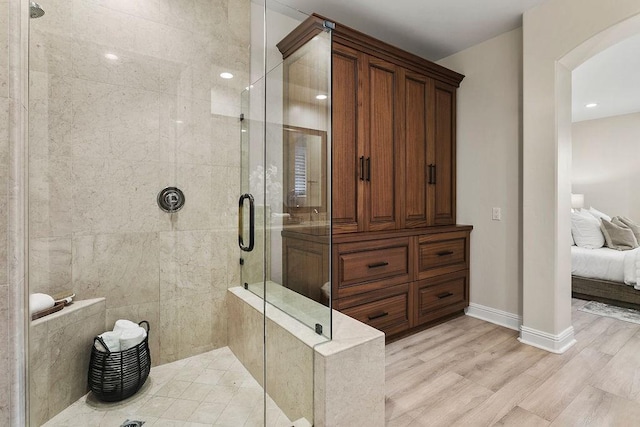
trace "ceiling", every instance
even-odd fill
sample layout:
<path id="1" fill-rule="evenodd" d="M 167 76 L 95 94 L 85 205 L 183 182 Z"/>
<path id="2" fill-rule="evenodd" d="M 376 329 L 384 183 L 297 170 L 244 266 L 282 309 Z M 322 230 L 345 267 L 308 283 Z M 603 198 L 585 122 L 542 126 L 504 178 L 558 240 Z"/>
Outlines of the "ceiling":
<path id="1" fill-rule="evenodd" d="M 640 112 L 640 48 L 640 34 L 620 42 L 593 57 L 574 70 L 572 74 L 573 120 L 575 122 L 625 114 Z M 591 108 L 585 107 L 590 103 L 597 103 L 597 107 Z"/>
<path id="2" fill-rule="evenodd" d="M 544 0 L 356 0 L 274 0 L 309 14 L 315 12 L 430 60 L 435 61 L 520 26 L 523 12 L 543 2 Z"/>

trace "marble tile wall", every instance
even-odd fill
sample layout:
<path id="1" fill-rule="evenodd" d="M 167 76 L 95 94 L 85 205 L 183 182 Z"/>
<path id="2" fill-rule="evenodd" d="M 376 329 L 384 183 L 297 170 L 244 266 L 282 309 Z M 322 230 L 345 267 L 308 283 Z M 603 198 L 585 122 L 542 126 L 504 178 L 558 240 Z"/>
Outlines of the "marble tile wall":
<path id="1" fill-rule="evenodd" d="M 266 392 L 290 419 L 305 418 L 315 426 L 383 426 L 385 417 L 385 338 L 383 333 L 338 312 L 333 311 L 333 336 L 331 341 L 319 336 L 308 327 L 277 309 L 267 305 Z M 263 383 L 264 360 L 262 356 L 264 326 L 262 322 L 263 303 L 259 297 L 239 287 L 229 288 L 227 301 L 229 308 L 229 348 L 259 383 Z"/>
<path id="2" fill-rule="evenodd" d="M 236 238 L 236 208 L 240 171 L 239 128 L 240 94 L 249 80 L 249 0 L 156 0 L 60 0 L 45 7 L 46 16 L 30 22 L 30 212 L 30 291 L 54 294 L 70 289 L 79 299 L 106 297 L 106 328 L 119 318 L 151 321 L 151 348 L 154 364 L 165 363 L 226 345 L 227 333 L 225 294 L 228 284 L 238 282 Z M 159 210 L 156 201 L 158 192 L 169 185 L 183 189 L 187 202 L 180 212 L 170 215 Z M 224 70 L 235 76 L 227 81 L 218 76 Z"/>
<path id="3" fill-rule="evenodd" d="M 105 300 L 86 301 L 87 304 L 78 303 L 66 308 L 61 312 L 35 321 L 30 332 L 31 345 L 29 358 L 30 378 L 30 424 L 36 426 L 40 426 L 84 395 L 87 391 L 86 376 L 93 338 L 103 330 L 105 322 Z"/>
<path id="4" fill-rule="evenodd" d="M 24 259 L 24 178 L 20 171 L 25 149 L 25 132 L 24 119 L 27 113 L 26 98 L 26 80 L 21 72 L 25 66 L 26 37 L 22 29 L 26 27 L 26 14 L 21 20 L 21 11 L 26 12 L 25 4 L 17 0 L 0 0 L 0 195 L 5 202 L 0 209 L 0 370 L 3 374 L 0 378 L 0 425 L 24 425 L 25 385 L 24 348 L 25 332 L 23 302 L 23 292 L 25 280 Z"/>
<path id="5" fill-rule="evenodd" d="M 8 38 L 9 24 L 8 20 L 9 6 L 8 1 L 0 1 L 0 195 L 4 199 L 8 197 L 9 149 L 9 115 L 8 80 Z M 0 207 L 0 371 L 10 373 L 8 328 L 9 322 L 8 306 L 7 249 L 8 216 L 7 205 L 3 203 Z M 10 375 L 1 375 L 0 380 L 0 425 L 8 425 L 10 417 L 9 399 Z"/>

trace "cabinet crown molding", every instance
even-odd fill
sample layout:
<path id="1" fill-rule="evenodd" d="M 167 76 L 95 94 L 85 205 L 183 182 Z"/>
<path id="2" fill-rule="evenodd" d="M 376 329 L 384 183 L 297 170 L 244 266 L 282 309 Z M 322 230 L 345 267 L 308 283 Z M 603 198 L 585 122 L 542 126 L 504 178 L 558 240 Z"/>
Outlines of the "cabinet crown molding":
<path id="1" fill-rule="evenodd" d="M 333 41 L 377 57 L 416 72 L 424 74 L 432 78 L 458 87 L 465 76 L 433 62 L 408 52 L 323 16 L 313 13 L 294 30 L 276 45 L 285 59 L 318 34 L 326 30 L 325 22 L 334 23 L 335 27 L 332 31 Z"/>

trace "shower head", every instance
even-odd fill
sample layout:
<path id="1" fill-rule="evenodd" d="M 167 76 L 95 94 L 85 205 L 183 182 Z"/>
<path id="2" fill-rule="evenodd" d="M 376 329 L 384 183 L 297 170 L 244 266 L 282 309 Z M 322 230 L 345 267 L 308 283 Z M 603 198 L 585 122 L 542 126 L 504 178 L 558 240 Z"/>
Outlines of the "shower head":
<path id="1" fill-rule="evenodd" d="M 30 4 L 30 18 L 34 19 L 42 17 L 45 13 L 44 11 L 38 3 L 31 1 Z"/>

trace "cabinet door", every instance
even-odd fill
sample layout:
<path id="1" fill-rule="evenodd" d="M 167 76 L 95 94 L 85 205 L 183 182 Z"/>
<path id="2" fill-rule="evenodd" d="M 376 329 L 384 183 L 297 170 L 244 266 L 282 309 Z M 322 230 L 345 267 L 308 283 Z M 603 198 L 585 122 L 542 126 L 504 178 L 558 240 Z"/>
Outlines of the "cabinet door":
<path id="1" fill-rule="evenodd" d="M 433 91 L 433 81 L 425 76 L 407 71 L 403 75 L 402 79 L 403 107 L 403 122 L 402 137 L 404 144 L 402 164 L 401 168 L 404 185 L 402 217 L 401 228 L 410 228 L 425 227 L 429 225 L 428 210 L 427 212 L 429 190 L 428 179 L 428 146 L 433 143 L 433 126 L 428 125 L 428 120 L 430 109 L 429 99 Z"/>
<path id="2" fill-rule="evenodd" d="M 431 150 L 428 164 L 433 166 L 430 183 L 429 206 L 429 225 L 442 225 L 455 224 L 456 218 L 455 195 L 455 151 L 456 139 L 455 135 L 456 99 L 456 87 L 444 83 L 434 82 L 433 110 L 434 142 Z"/>
<path id="3" fill-rule="evenodd" d="M 365 179 L 368 185 L 365 196 L 366 210 L 365 230 L 371 231 L 392 230 L 399 228 L 399 203 L 397 203 L 398 183 L 400 179 L 399 170 L 396 166 L 400 155 L 399 139 L 397 135 L 397 129 L 400 125 L 397 109 L 398 105 L 398 78 L 399 68 L 389 62 L 370 56 L 365 56 L 366 77 L 363 85 L 364 103 L 364 122 L 366 155 L 365 164 Z"/>
<path id="4" fill-rule="evenodd" d="M 333 233 L 345 233 L 361 231 L 365 228 L 362 223 L 363 217 L 364 201 L 357 195 L 363 191 L 364 183 L 364 175 L 360 167 L 364 167 L 364 150 L 358 147 L 358 113 L 359 55 L 357 51 L 334 43 L 332 57 L 333 62 L 332 81 L 332 181 L 332 221 Z M 360 161 L 362 156 L 362 166 Z"/>

